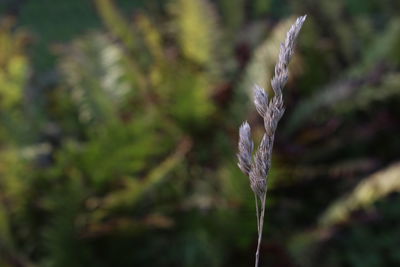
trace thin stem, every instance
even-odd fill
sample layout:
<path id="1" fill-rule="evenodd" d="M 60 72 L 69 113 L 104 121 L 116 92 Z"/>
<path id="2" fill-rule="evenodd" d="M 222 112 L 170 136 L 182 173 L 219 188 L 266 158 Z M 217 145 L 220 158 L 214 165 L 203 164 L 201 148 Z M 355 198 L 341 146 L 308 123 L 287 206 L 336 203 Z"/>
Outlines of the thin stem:
<path id="1" fill-rule="evenodd" d="M 266 194 L 265 192 L 262 200 L 261 215 L 259 223 L 259 231 L 257 249 L 256 254 L 255 267 L 258 267 L 259 263 L 259 254 L 261 243 L 262 236 L 263 230 L 263 226 L 264 220 L 265 208 Z"/>
<path id="2" fill-rule="evenodd" d="M 260 229 L 259 221 L 260 222 L 259 214 L 258 201 L 256 193 L 254 193 L 255 201 L 256 210 L 257 222 L 257 230 L 259 235 Z"/>

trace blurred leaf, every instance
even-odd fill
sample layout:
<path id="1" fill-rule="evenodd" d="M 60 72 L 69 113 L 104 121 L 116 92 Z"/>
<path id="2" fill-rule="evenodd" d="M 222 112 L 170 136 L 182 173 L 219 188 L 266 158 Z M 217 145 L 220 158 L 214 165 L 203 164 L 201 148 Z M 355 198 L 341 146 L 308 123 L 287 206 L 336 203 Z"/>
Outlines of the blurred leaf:
<path id="1" fill-rule="evenodd" d="M 60 188 L 54 192 L 56 195 L 48 195 L 51 199 L 53 206 L 53 214 L 51 224 L 44 232 L 45 244 L 47 253 L 43 265 L 60 267 L 65 266 L 83 266 L 92 265 L 95 261 L 90 261 L 88 251 L 83 245 L 82 240 L 78 240 L 79 227 L 77 217 L 81 208 L 81 203 L 84 196 L 83 190 L 84 190 L 79 177 L 73 177 L 72 179 L 66 182 L 62 189 Z"/>
<path id="2" fill-rule="evenodd" d="M 236 30 L 240 27 L 244 20 L 245 16 L 245 1 L 243 0 L 236 1 L 236 2 L 233 6 L 230 0 L 220 0 L 218 1 L 221 11 L 222 15 L 222 19 L 224 19 L 228 27 L 232 30 Z"/>
<path id="3" fill-rule="evenodd" d="M 347 220 L 351 214 L 353 212 L 358 209 L 367 208 L 370 206 L 376 201 L 384 197 L 393 192 L 400 192 L 400 163 L 396 163 L 383 170 L 363 179 L 352 192 L 350 192 L 345 196 L 336 201 L 331 205 L 327 209 L 321 217 L 319 224 L 323 227 L 328 227 L 334 224 L 343 222 Z"/>
<path id="4" fill-rule="evenodd" d="M 155 186 L 161 182 L 167 175 L 170 171 L 183 161 L 186 154 L 191 147 L 191 141 L 187 139 L 183 139 L 173 154 L 167 157 L 160 165 L 155 168 L 144 178 L 140 180 L 132 179 L 124 179 L 124 189 L 113 192 L 106 197 L 104 201 L 104 209 L 112 209 L 118 207 L 130 207 L 135 206 L 136 202 L 147 193 Z"/>
<path id="5" fill-rule="evenodd" d="M 120 13 L 115 5 L 113 0 L 95 0 L 94 2 L 103 21 L 113 34 L 114 34 L 123 41 L 128 48 L 133 50 L 136 49 L 136 42 L 132 31 L 128 23 L 125 19 Z"/>
<path id="6" fill-rule="evenodd" d="M 214 62 L 213 58 L 217 44 L 216 43 L 218 33 L 216 19 L 216 15 L 210 3 L 206 0 L 177 0 L 170 4 L 170 11 L 175 17 L 175 23 L 177 24 L 178 32 L 178 40 L 183 53 L 188 59 L 192 60 L 202 66 L 210 68 Z"/>
<path id="7" fill-rule="evenodd" d="M 0 102 L 4 109 L 8 109 L 20 107 L 23 98 L 24 88 L 25 87 L 29 77 L 29 69 L 28 60 L 24 52 L 24 41 L 27 35 L 22 32 L 16 33 L 12 33 L 13 22 L 10 18 L 8 19 L 3 19 L 0 23 L 0 98 Z"/>
<path id="8" fill-rule="evenodd" d="M 77 41 L 65 51 L 60 67 L 66 82 L 70 89 L 72 98 L 78 107 L 79 111 L 79 119 L 85 124 L 93 122 L 98 123 L 102 122 L 111 123 L 118 118 L 118 110 L 115 108 L 121 106 L 126 102 L 126 96 L 133 91 L 129 78 L 128 64 L 124 58 L 123 52 L 119 46 L 110 42 L 107 38 L 99 34 L 93 34 L 85 38 Z"/>
<path id="9" fill-rule="evenodd" d="M 166 103 L 165 110 L 175 118 L 186 130 L 200 128 L 209 122 L 206 120 L 215 110 L 215 106 L 211 99 L 211 94 L 212 88 L 210 84 L 210 80 L 205 73 L 193 71 L 189 66 L 183 65 L 179 66 L 169 66 L 168 69 L 164 69 L 162 80 L 160 87 L 166 98 Z"/>

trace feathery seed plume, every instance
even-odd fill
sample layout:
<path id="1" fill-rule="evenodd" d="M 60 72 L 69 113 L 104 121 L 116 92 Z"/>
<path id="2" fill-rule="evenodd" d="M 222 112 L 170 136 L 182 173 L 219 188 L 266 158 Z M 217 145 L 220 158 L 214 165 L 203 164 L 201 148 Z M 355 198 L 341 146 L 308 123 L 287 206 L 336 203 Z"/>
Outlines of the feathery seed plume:
<path id="1" fill-rule="evenodd" d="M 264 123 L 265 133 L 256 153 L 253 159 L 253 143 L 251 139 L 251 129 L 248 123 L 244 122 L 241 126 L 239 132 L 239 151 L 237 155 L 239 161 L 238 165 L 242 172 L 248 176 L 250 181 L 250 186 L 255 195 L 256 205 L 258 237 L 255 266 L 258 267 L 259 259 L 259 253 L 262 235 L 265 210 L 265 204 L 267 188 L 267 179 L 271 165 L 272 150 L 274 141 L 275 133 L 278 123 L 283 115 L 285 110 L 282 95 L 282 91 L 288 79 L 288 66 L 294 52 L 295 42 L 301 28 L 307 16 L 305 15 L 298 18 L 287 33 L 285 42 L 281 44 L 278 61 L 275 67 L 275 74 L 271 81 L 271 85 L 274 92 L 274 96 L 270 100 L 266 91 L 262 88 L 256 85 L 254 87 L 254 102 L 257 112 L 263 117 Z M 261 201 L 261 211 L 258 210 L 258 202 Z"/>

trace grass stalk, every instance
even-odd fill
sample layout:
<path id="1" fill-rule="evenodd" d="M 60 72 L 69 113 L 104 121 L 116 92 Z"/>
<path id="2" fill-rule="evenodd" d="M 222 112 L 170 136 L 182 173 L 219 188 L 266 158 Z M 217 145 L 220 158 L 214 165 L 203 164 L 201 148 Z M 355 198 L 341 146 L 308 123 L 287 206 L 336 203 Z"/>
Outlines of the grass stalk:
<path id="1" fill-rule="evenodd" d="M 263 117 L 265 132 L 257 151 L 253 157 L 253 152 L 254 146 L 251 137 L 251 130 L 250 126 L 246 121 L 242 124 L 239 130 L 238 161 L 238 165 L 242 172 L 248 176 L 250 181 L 250 186 L 255 196 L 255 201 L 257 221 L 257 231 L 258 235 L 257 246 L 255 257 L 255 267 L 259 267 L 260 250 L 263 232 L 264 219 L 266 206 L 267 180 L 271 165 L 272 152 L 276 128 L 285 111 L 282 94 L 282 90 L 287 82 L 289 73 L 288 66 L 291 58 L 294 52 L 295 42 L 305 20 L 307 16 L 301 16 L 296 20 L 287 33 L 285 42 L 281 44 L 278 61 L 275 67 L 275 74 L 271 81 L 271 85 L 274 92 L 273 98 L 269 99 L 267 92 L 262 88 L 256 85 L 254 88 L 254 104 L 259 114 Z M 260 211 L 258 201 L 262 202 Z"/>

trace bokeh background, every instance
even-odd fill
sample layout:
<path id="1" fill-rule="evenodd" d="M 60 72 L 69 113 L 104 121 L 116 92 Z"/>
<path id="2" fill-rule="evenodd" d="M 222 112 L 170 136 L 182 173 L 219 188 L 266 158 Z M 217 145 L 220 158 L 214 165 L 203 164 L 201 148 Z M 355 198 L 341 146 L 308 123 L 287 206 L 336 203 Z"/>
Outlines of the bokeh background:
<path id="1" fill-rule="evenodd" d="M 149 266 L 184 267 L 211 266 L 252 266 L 257 237 L 254 201 L 247 179 L 236 166 L 236 151 L 239 125 L 246 119 L 252 125 L 254 138 L 258 144 L 263 133 L 262 122 L 251 102 L 252 86 L 257 83 L 271 92 L 269 84 L 281 42 L 297 15 L 309 14 L 300 35 L 296 53 L 290 65 L 290 78 L 284 92 L 286 112 L 277 130 L 269 188 L 265 229 L 261 252 L 262 266 L 278 267 L 305 266 L 352 266 L 357 267 L 400 266 L 400 1 L 378 0 L 100 0 L 1 0 L 0 8 L 0 266 L 9 267 Z"/>

